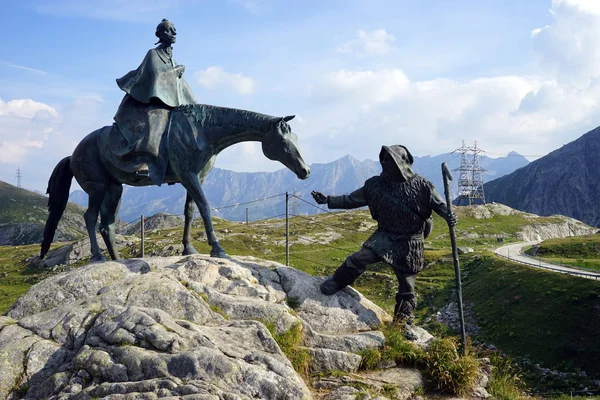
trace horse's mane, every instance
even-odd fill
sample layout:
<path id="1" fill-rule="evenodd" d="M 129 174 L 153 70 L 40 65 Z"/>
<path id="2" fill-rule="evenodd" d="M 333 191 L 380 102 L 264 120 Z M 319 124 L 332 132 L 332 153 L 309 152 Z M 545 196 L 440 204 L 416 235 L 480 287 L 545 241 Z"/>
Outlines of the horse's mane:
<path id="1" fill-rule="evenodd" d="M 201 104 L 187 104 L 175 107 L 172 111 L 181 112 L 202 126 L 236 126 L 247 127 L 251 126 L 259 129 L 263 129 L 267 127 L 278 119 L 277 117 L 250 111 L 232 108 Z"/>

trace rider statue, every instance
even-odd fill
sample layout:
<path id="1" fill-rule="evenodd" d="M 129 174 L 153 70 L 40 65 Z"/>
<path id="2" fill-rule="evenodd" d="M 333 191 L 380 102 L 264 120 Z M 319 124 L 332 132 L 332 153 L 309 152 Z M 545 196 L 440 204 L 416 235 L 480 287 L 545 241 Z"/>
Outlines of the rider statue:
<path id="1" fill-rule="evenodd" d="M 391 266 L 398 280 L 398 288 L 394 313 L 394 322 L 405 324 L 405 334 L 410 339 L 416 339 L 412 326 L 414 310 L 417 304 L 415 290 L 416 274 L 424 268 L 424 239 L 431 232 L 432 224 L 431 214 L 433 210 L 454 226 L 457 220 L 455 213 L 449 213 L 444 200 L 429 181 L 412 171 L 413 157 L 406 147 L 400 145 L 382 146 L 379 158 L 382 168 L 382 173 L 367 180 L 363 186 L 350 194 L 341 196 L 327 196 L 314 190 L 312 194 L 318 204 L 327 204 L 329 209 L 349 209 L 368 206 L 372 216 L 378 223 L 378 228 L 367 240 L 359 251 L 349 256 L 328 280 L 322 283 L 321 292 L 327 295 L 331 295 L 351 284 L 366 270 L 367 265 L 382 261 Z"/>
<path id="2" fill-rule="evenodd" d="M 121 153 L 134 156 L 143 152 L 146 158 L 150 154 L 150 161 L 159 156 L 163 134 L 168 128 L 169 109 L 186 104 L 195 104 L 196 100 L 189 86 L 183 77 L 185 66 L 176 64 L 173 58 L 172 47 L 176 40 L 176 28 L 170 21 L 163 19 L 157 26 L 155 34 L 159 39 L 157 47 L 149 50 L 141 64 L 136 70 L 131 71 L 116 81 L 119 87 L 126 93 L 114 118 L 116 124 L 129 146 Z M 153 177 L 151 168 L 150 175 L 153 181 L 158 181 L 160 173 Z M 137 172 L 142 176 L 148 176 L 148 171 L 141 170 Z"/>

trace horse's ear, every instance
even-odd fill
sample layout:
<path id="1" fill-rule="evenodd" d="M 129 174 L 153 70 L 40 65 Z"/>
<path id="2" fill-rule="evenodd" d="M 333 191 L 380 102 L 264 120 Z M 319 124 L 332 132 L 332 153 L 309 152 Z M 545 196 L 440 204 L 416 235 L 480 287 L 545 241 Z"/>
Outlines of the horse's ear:
<path id="1" fill-rule="evenodd" d="M 291 116 L 287 116 L 282 119 L 286 122 L 287 122 L 291 120 L 296 116 L 294 115 L 289 115 Z"/>

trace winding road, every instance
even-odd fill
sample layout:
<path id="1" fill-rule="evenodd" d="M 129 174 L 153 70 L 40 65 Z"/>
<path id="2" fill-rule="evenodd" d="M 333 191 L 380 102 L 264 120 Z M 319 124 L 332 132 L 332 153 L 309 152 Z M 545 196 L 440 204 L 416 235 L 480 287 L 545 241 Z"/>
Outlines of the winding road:
<path id="1" fill-rule="evenodd" d="M 498 256 L 518 263 L 525 264 L 532 267 L 553 271 L 554 272 L 567 274 L 600 281 L 600 273 L 584 270 L 548 263 L 535 258 L 530 257 L 521 252 L 524 247 L 535 245 L 541 242 L 537 241 L 534 241 L 532 242 L 523 242 L 506 245 L 495 250 L 495 254 Z"/>

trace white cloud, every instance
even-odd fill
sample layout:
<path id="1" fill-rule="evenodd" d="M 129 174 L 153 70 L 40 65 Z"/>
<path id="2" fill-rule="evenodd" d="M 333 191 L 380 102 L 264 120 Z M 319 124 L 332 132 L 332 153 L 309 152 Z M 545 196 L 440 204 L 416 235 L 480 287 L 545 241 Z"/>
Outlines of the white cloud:
<path id="1" fill-rule="evenodd" d="M 583 92 L 574 86 L 538 76 L 503 76 L 473 79 L 463 82 L 444 79 L 411 82 L 400 70 L 383 70 L 379 71 L 345 71 L 326 75 L 330 79 L 315 85 L 328 95 L 319 95 L 320 108 L 327 111 L 316 115 L 308 115 L 310 123 L 302 129 L 316 132 L 310 139 L 320 142 L 313 150 L 320 158 L 327 152 L 340 150 L 339 156 L 349 153 L 359 158 L 374 158 L 379 145 L 397 143 L 406 144 L 417 154 L 437 154 L 458 148 L 461 139 L 479 141 L 481 147 L 490 151 L 504 153 L 514 150 L 527 154 L 544 154 L 564 143 L 567 138 L 580 135 L 600 122 L 600 84 Z M 399 85 L 390 85 L 390 76 L 404 76 Z"/>
<path id="2" fill-rule="evenodd" d="M 580 12 L 588 13 L 598 15 L 600 15 L 600 3 L 596 0 L 553 0 L 551 12 L 555 14 L 557 9 L 559 9 L 562 7 L 573 9 L 575 9 Z"/>
<path id="3" fill-rule="evenodd" d="M 590 80 L 600 76 L 600 1 L 592 0 L 553 0 L 550 11 L 555 19 L 553 23 L 542 28 L 537 28 L 532 31 L 533 48 L 543 68 L 550 74 L 561 80 L 583 87 L 589 84 Z"/>
<path id="4" fill-rule="evenodd" d="M 459 146 L 462 139 L 469 141 L 477 140 L 481 147 L 493 153 L 505 153 L 515 150 L 523 154 L 543 155 L 577 138 L 600 124 L 600 1 L 554 0 L 551 10 L 555 20 L 547 26 L 532 30 L 531 39 L 534 52 L 540 62 L 536 72 L 528 75 L 510 75 L 458 80 L 440 78 L 431 80 L 411 81 L 400 67 L 367 69 L 349 68 L 327 72 L 307 86 L 307 103 L 316 104 L 311 113 L 302 112 L 308 123 L 301 129 L 307 133 L 306 137 L 312 158 L 327 160 L 349 153 L 358 158 L 374 158 L 381 144 L 404 143 L 417 155 L 436 154 L 453 150 Z M 355 43 L 347 49 L 359 49 Z"/>
<path id="5" fill-rule="evenodd" d="M 402 70 L 398 69 L 387 69 L 361 71 L 341 70 L 323 75 L 321 81 L 317 84 L 309 87 L 309 95 L 318 99 L 329 101 L 359 101 L 362 105 L 366 105 L 389 102 L 407 93 L 410 87 L 410 81 Z"/>
<path id="6" fill-rule="evenodd" d="M 354 53 L 359 52 L 369 54 L 384 55 L 389 53 L 393 48 L 391 44 L 395 41 L 394 35 L 390 34 L 384 29 L 379 29 L 369 32 L 358 30 L 356 38 L 348 41 L 335 49 L 336 52 L 341 53 Z"/>
<path id="7" fill-rule="evenodd" d="M 46 104 L 29 99 L 16 99 L 5 102 L 0 98 L 0 163 L 14 164 L 25 161 L 27 156 L 32 149 L 42 149 L 53 132 L 53 127 L 60 119 L 60 115 L 57 110 Z"/>
<path id="8" fill-rule="evenodd" d="M 239 73 L 235 74 L 226 72 L 221 66 L 212 66 L 204 70 L 194 72 L 194 77 L 197 83 L 198 83 L 206 88 L 211 89 L 224 85 L 233 88 L 238 93 L 244 95 L 249 95 L 254 93 L 256 85 L 254 80 Z"/>
<path id="9" fill-rule="evenodd" d="M 0 100 L 0 179 L 14 184 L 14 176 L 17 166 L 25 171 L 22 181 L 23 187 L 45 191 L 50 174 L 59 160 L 71 154 L 76 145 L 89 133 L 111 122 L 111 118 L 114 113 L 114 107 L 102 108 L 104 105 L 100 98 L 80 97 L 69 103 L 54 107 L 32 99 L 13 99 L 9 101 Z M 72 185 L 73 191 L 78 187 L 75 180 Z"/>
<path id="10" fill-rule="evenodd" d="M 60 117 L 58 113 L 52 106 L 29 99 L 15 99 L 5 103 L 0 97 L 0 116 L 9 116 L 28 119 L 34 119 L 32 118 L 41 119 L 56 120 Z"/>

